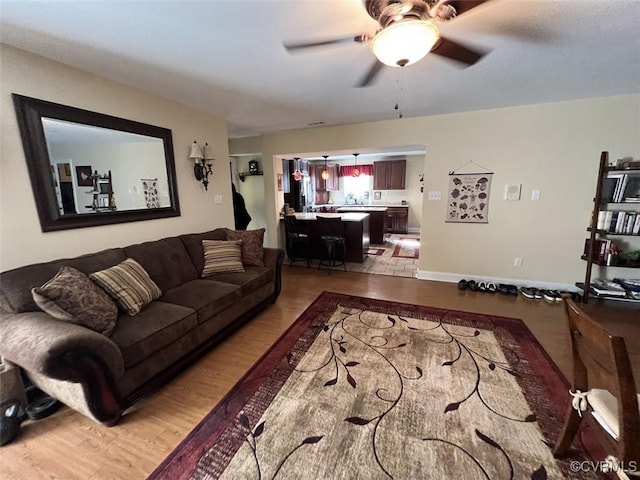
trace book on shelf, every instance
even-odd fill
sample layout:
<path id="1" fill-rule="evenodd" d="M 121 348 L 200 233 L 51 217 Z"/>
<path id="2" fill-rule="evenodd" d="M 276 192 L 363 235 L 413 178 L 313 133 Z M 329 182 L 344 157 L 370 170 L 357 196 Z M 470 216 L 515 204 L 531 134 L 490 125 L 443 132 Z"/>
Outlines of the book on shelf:
<path id="1" fill-rule="evenodd" d="M 627 292 L 621 285 L 615 282 L 597 278 L 592 280 L 591 287 L 597 294 L 602 295 L 622 296 L 626 296 Z"/>
<path id="2" fill-rule="evenodd" d="M 635 175 L 629 174 L 627 180 L 624 190 L 622 194 L 622 202 L 631 203 L 640 203 L 640 175 Z"/>

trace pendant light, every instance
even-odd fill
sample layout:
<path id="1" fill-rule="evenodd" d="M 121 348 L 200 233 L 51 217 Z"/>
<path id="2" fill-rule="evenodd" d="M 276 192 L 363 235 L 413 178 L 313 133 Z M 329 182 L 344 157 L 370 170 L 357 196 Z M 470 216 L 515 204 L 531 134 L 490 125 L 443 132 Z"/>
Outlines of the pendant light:
<path id="1" fill-rule="evenodd" d="M 352 174 L 353 177 L 358 177 L 360 176 L 360 172 L 358 168 L 357 167 L 357 158 L 359 154 L 360 153 L 354 153 L 355 160 L 354 167 Z"/>
<path id="2" fill-rule="evenodd" d="M 328 180 L 330 175 L 327 169 L 327 161 L 328 155 L 323 155 L 324 161 L 324 169 L 322 172 L 321 176 L 324 181 Z"/>
<path id="3" fill-rule="evenodd" d="M 294 161 L 296 162 L 296 169 L 293 175 L 294 180 L 299 181 L 302 179 L 302 174 L 299 168 L 299 162 L 300 158 L 298 157 L 294 157 Z"/>

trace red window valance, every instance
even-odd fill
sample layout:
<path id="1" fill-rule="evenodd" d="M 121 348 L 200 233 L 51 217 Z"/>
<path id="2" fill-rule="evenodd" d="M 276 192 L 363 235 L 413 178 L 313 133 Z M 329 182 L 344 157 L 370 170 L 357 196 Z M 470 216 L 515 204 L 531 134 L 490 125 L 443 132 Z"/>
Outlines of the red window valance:
<path id="1" fill-rule="evenodd" d="M 366 175 L 373 176 L 373 164 L 361 164 L 363 165 L 358 164 L 357 167 L 360 171 L 360 175 Z M 354 165 L 340 165 L 340 176 L 353 176 L 353 171 L 355 167 Z"/>

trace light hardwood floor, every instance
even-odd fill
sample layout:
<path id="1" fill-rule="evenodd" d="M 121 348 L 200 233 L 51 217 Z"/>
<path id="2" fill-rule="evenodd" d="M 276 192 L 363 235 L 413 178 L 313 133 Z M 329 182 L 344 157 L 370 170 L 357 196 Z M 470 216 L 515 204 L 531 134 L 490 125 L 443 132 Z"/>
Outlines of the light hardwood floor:
<path id="1" fill-rule="evenodd" d="M 348 272 L 336 272 L 329 276 L 326 271 L 284 266 L 283 271 L 283 292 L 277 302 L 159 391 L 131 408 L 115 427 L 106 428 L 65 407 L 54 415 L 40 421 L 24 423 L 22 435 L 12 443 L 0 448 L 0 479 L 143 479 L 156 467 L 267 349 L 323 290 L 395 301 L 520 318 L 524 321 L 566 376 L 571 368 L 563 306 L 517 297 L 457 290 L 457 285 L 406 278 Z M 639 310 L 614 309 L 590 306 L 596 316 L 607 317 L 604 322 L 611 332 L 625 336 L 636 375 L 636 383 L 640 384 L 640 314 Z"/>

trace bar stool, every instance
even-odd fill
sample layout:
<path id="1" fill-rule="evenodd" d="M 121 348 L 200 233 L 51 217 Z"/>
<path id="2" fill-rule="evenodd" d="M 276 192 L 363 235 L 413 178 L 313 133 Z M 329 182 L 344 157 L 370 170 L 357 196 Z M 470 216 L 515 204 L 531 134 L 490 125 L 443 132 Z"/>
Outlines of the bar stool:
<path id="1" fill-rule="evenodd" d="M 320 234 L 320 241 L 322 249 L 321 258 L 318 266 L 319 270 L 323 266 L 329 266 L 329 275 L 334 266 L 343 266 L 345 272 L 347 271 L 345 262 L 346 254 L 346 240 L 344 236 L 344 227 L 341 217 L 328 217 L 316 216 L 317 227 Z M 336 263 L 336 251 L 341 247 L 342 250 L 341 261 Z"/>
<path id="2" fill-rule="evenodd" d="M 310 239 L 308 234 L 303 232 L 303 229 L 300 228 L 300 223 L 294 215 L 285 215 L 284 219 L 285 223 L 285 228 L 287 255 L 289 258 L 291 268 L 296 260 L 296 251 L 303 250 L 307 260 L 307 267 L 310 267 L 311 263 L 310 256 Z"/>

